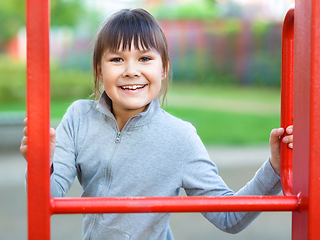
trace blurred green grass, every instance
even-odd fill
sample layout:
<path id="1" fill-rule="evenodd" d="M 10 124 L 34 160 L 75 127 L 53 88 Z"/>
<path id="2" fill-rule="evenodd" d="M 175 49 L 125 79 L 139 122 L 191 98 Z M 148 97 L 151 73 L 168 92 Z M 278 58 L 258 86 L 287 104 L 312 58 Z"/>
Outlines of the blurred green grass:
<path id="1" fill-rule="evenodd" d="M 192 123 L 196 128 L 199 135 L 204 143 L 208 145 L 251 145 L 268 143 L 268 141 L 271 129 L 279 127 L 280 121 L 280 90 L 277 88 L 261 88 L 230 86 L 209 86 L 211 85 L 196 86 L 184 84 L 180 85 L 173 85 L 168 95 L 168 102 L 165 108 L 168 112 L 175 116 Z"/>
<path id="2" fill-rule="evenodd" d="M 175 116 L 192 123 L 196 128 L 198 134 L 204 143 L 208 145 L 257 145 L 267 143 L 268 141 L 271 129 L 279 126 L 279 115 L 271 115 L 265 116 L 253 114 L 243 113 L 227 112 L 215 110 L 209 110 L 185 108 L 168 107 L 167 111 Z"/>

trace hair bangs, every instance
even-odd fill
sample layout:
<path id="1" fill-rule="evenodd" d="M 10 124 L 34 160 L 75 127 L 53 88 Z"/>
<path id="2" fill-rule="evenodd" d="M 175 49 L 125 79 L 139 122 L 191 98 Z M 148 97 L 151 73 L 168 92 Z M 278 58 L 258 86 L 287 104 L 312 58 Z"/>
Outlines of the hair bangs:
<path id="1" fill-rule="evenodd" d="M 118 51 L 124 51 L 127 49 L 131 51 L 132 46 L 137 49 L 144 50 L 153 49 L 159 52 L 159 45 L 156 40 L 157 39 L 156 32 L 152 29 L 151 25 L 146 22 L 145 19 L 140 19 L 136 16 L 131 15 L 124 18 L 119 18 L 118 21 L 114 21 L 114 24 L 110 26 L 110 29 L 106 30 L 106 34 L 104 44 L 104 50 L 113 52 Z"/>

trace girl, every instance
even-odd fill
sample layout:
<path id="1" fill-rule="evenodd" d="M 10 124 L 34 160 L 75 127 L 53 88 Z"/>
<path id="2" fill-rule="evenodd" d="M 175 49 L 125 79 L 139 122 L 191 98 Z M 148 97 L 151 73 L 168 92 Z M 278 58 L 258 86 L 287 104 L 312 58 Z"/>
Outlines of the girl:
<path id="1" fill-rule="evenodd" d="M 180 188 L 184 188 L 189 196 L 269 195 L 278 194 L 281 190 L 279 174 L 280 170 L 279 150 L 280 138 L 284 133 L 284 129 L 274 129 L 270 136 L 271 156 L 257 172 L 253 179 L 236 193 L 229 189 L 217 173 L 217 169 L 210 159 L 205 148 L 192 125 L 172 116 L 161 109 L 157 97 L 161 95 L 164 97 L 167 91 L 170 64 L 165 36 L 154 18 L 147 11 L 140 9 L 123 10 L 113 15 L 101 28 L 96 38 L 93 55 L 93 66 L 95 81 L 95 94 L 100 97 L 98 101 L 82 100 L 77 101 L 70 106 L 57 129 L 51 129 L 52 156 L 51 193 L 53 197 L 63 197 L 71 186 L 76 175 L 83 188 L 83 197 L 124 197 L 147 196 L 178 196 Z M 150 214 L 88 214 L 84 216 L 83 227 L 83 238 L 95 240 L 106 239 L 152 239 L 173 239 L 169 224 L 170 213 L 154 213 Z M 254 212 L 218 213 L 202 213 L 207 219 L 223 231 L 237 233 L 250 224 L 258 214 Z M 22 154 L 26 159 L 27 147 L 27 128 L 25 128 L 20 149 Z M 292 148 L 292 127 L 288 127 L 287 133 L 291 134 L 282 140 Z M 104 90 L 100 96 L 100 83 L 102 83 Z"/>

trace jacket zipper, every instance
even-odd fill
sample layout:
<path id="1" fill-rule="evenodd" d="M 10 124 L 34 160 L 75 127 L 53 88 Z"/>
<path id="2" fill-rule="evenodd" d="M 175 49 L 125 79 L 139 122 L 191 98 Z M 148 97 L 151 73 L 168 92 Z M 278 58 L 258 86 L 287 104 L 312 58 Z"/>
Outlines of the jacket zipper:
<path id="1" fill-rule="evenodd" d="M 118 130 L 115 141 L 116 144 L 114 149 L 110 160 L 107 166 L 107 172 L 106 176 L 107 180 L 106 180 L 108 184 L 107 183 L 107 187 L 105 190 L 102 195 L 103 196 L 107 193 L 110 187 L 111 183 L 111 170 L 113 162 L 114 159 L 117 151 L 119 147 L 119 144 L 121 140 L 121 132 Z M 92 238 L 100 218 L 102 214 L 97 214 L 94 218 L 94 222 L 91 231 L 92 231 L 90 237 L 91 240 Z"/>
<path id="2" fill-rule="evenodd" d="M 115 142 L 116 143 L 120 143 L 120 138 L 121 132 L 118 132 Z"/>
<path id="3" fill-rule="evenodd" d="M 116 154 L 118 150 L 120 141 L 121 141 L 121 132 L 118 131 L 115 141 L 116 144 L 114 149 L 110 160 L 107 166 L 107 171 L 106 176 L 107 180 L 106 178 L 108 184 L 107 187 L 103 193 L 102 196 L 105 196 L 109 189 L 111 184 L 111 175 L 112 167 L 114 160 Z"/>
<path id="4" fill-rule="evenodd" d="M 121 142 L 121 133 L 118 127 L 116 120 L 114 119 L 115 124 L 117 131 L 117 133 L 115 141 L 116 144 L 112 154 L 112 156 L 107 166 L 107 183 L 108 183 L 107 187 L 103 193 L 102 196 L 105 196 L 109 189 L 111 185 L 111 170 L 114 159 L 117 151 L 119 147 L 119 143 Z M 102 215 L 103 214 L 99 214 L 95 215 L 92 227 L 91 232 L 89 239 L 91 240 L 92 238 L 100 218 Z M 131 119 L 132 118 L 130 118 L 125 125 L 122 130 L 123 131 L 125 130 L 127 126 Z"/>

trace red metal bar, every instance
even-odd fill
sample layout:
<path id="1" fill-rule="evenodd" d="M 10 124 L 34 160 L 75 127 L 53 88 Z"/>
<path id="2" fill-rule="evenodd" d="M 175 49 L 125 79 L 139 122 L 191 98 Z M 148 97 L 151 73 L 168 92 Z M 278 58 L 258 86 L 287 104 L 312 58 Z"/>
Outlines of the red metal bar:
<path id="1" fill-rule="evenodd" d="M 292 240 L 304 240 L 309 239 L 308 232 L 309 219 L 308 202 L 306 199 L 309 195 L 309 156 L 310 122 L 310 81 L 311 75 L 310 71 L 311 65 L 310 49 L 311 39 L 311 12 L 312 2 L 299 1 L 297 0 L 295 4 L 295 27 L 294 40 L 295 44 L 294 79 L 294 83 L 295 87 L 294 92 L 294 135 L 293 166 L 293 171 L 295 172 L 295 176 L 293 179 L 293 194 L 297 194 L 300 193 L 303 199 L 303 206 L 299 212 L 293 212 L 292 217 Z"/>
<path id="2" fill-rule="evenodd" d="M 300 199 L 296 196 L 232 196 L 230 197 L 163 197 L 129 198 L 61 198 L 51 199 L 51 205 L 53 214 L 67 214 L 71 213 L 75 214 L 86 213 L 138 213 L 171 212 L 211 212 L 252 211 L 294 211 L 298 210 Z"/>
<path id="3" fill-rule="evenodd" d="M 309 171 L 310 175 L 309 186 L 309 233 L 312 239 L 320 239 L 320 206 L 319 202 L 320 198 L 320 150 L 319 146 L 320 142 L 320 95 L 320 5 L 319 1 L 313 1 L 312 11 L 311 40 L 311 86 L 310 91 L 310 132 L 311 132 L 309 149 L 310 153 L 310 162 Z"/>
<path id="4" fill-rule="evenodd" d="M 282 63 L 281 86 L 281 127 L 286 128 L 293 124 L 293 72 L 294 40 L 294 6 L 287 11 L 284 21 L 282 32 Z M 281 163 L 281 179 L 283 194 L 286 195 L 292 195 L 292 150 L 288 148 L 285 143 L 281 143 L 280 149 Z"/>
<path id="5" fill-rule="evenodd" d="M 293 186 L 293 194 L 300 193 L 302 201 L 300 211 L 293 212 L 292 227 L 292 240 L 313 240 L 320 239 L 320 206 L 319 202 L 320 196 L 319 192 L 320 186 L 320 153 L 319 148 L 320 140 L 319 136 L 320 120 L 320 26 L 320 5 L 318 0 L 297 0 L 295 12 L 295 32 L 294 41 L 295 41 L 294 60 L 294 127 L 293 173 L 294 171 Z"/>
<path id="6" fill-rule="evenodd" d="M 293 161 L 295 174 L 293 185 L 293 192 L 297 196 L 254 196 L 232 197 L 174 197 L 152 198 L 66 198 L 58 199 L 50 198 L 49 149 L 50 102 L 49 85 L 49 2 L 40 0 L 27 0 L 27 104 L 29 133 L 28 140 L 28 239 L 36 240 L 50 239 L 50 214 L 83 213 L 131 213 L 154 212 L 193 212 L 216 211 L 293 211 L 293 239 L 320 239 L 319 224 L 320 208 L 316 201 L 320 198 L 319 190 L 320 186 L 320 152 L 319 148 L 320 142 L 319 136 L 320 112 L 320 53 L 320 7 L 316 0 L 309 0 L 303 3 L 298 0 L 299 10 L 297 16 L 298 22 L 297 26 L 298 32 L 295 36 L 295 52 L 297 61 L 294 74 L 295 78 L 295 148 Z M 292 27 L 284 33 L 289 36 L 283 47 L 288 50 L 289 54 L 285 73 L 291 78 L 293 59 L 292 54 L 293 50 Z M 285 166 L 283 175 L 287 181 L 285 189 L 286 195 L 290 190 L 290 180 L 292 176 L 292 172 L 285 171 L 291 167 Z M 289 10 L 288 18 L 293 17 Z M 291 109 L 289 106 L 284 109 Z M 292 123 L 281 125 L 286 126 Z M 292 121 L 292 117 L 288 119 Z"/>
<path id="7" fill-rule="evenodd" d="M 28 238 L 34 240 L 42 240 L 50 238 L 50 218 L 51 214 L 50 210 L 49 169 L 49 145 L 50 105 L 49 66 L 49 4 L 48 0 L 27 0 L 27 15 L 26 19 L 27 37 L 27 104 L 28 130 L 28 185 L 27 189 L 28 193 Z"/>

